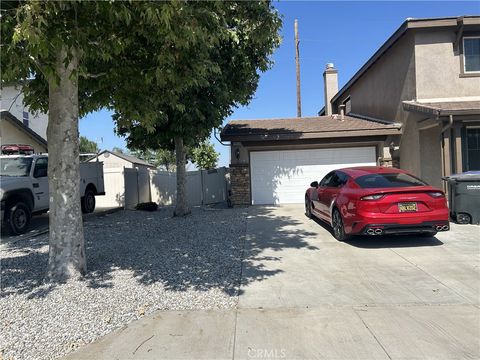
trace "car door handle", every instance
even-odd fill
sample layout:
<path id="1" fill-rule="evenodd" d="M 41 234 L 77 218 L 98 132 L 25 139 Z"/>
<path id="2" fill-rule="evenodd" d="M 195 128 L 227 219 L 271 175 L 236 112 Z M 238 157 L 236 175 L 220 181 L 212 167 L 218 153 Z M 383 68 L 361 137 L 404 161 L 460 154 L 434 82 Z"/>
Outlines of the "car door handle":
<path id="1" fill-rule="evenodd" d="M 33 183 L 33 188 L 38 188 L 39 187 L 39 183 Z"/>

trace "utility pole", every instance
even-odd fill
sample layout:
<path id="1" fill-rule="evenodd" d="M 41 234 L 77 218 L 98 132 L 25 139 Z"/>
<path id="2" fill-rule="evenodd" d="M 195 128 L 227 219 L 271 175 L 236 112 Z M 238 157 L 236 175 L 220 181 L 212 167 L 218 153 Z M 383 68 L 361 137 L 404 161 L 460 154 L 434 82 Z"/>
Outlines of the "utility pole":
<path id="1" fill-rule="evenodd" d="M 296 63 L 296 73 L 297 95 L 297 117 L 301 117 L 301 100 L 300 79 L 300 69 L 299 48 L 298 27 L 298 21 L 299 20 L 295 19 L 294 28 L 295 37 L 295 41 L 296 57 L 295 55 Z"/>

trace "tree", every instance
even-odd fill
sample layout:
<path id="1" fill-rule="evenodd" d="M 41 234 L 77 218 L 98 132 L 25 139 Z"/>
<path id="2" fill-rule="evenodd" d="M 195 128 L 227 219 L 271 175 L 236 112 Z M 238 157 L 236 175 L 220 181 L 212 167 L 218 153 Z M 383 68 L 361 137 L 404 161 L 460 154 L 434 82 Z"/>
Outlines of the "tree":
<path id="1" fill-rule="evenodd" d="M 126 154 L 126 152 L 123 148 L 117 147 L 116 146 L 112 148 L 112 152 L 115 152 L 121 154 Z"/>
<path id="2" fill-rule="evenodd" d="M 188 31 L 196 37 L 185 44 L 177 38 L 177 32 L 172 36 L 175 40 L 165 50 L 164 57 L 168 59 L 162 67 L 158 68 L 160 81 L 140 81 L 135 84 L 122 84 L 118 87 L 133 87 L 137 95 L 135 101 L 146 106 L 133 106 L 126 103 L 116 108 L 114 118 L 117 122 L 117 132 L 126 137 L 128 146 L 134 148 L 143 149 L 176 148 L 177 190 L 175 209 L 175 215 L 182 216 L 189 213 L 186 192 L 186 147 L 193 147 L 207 138 L 213 128 L 219 127 L 227 116 L 231 114 L 234 107 L 248 104 L 257 88 L 260 72 L 266 71 L 272 64 L 269 57 L 280 42 L 278 34 L 281 23 L 279 16 L 268 1 L 191 2 L 184 3 L 179 11 L 187 13 L 190 19 L 196 19 L 189 24 Z M 140 119 L 150 119 L 147 126 L 142 123 Z M 186 85 L 181 89 L 177 88 L 179 83 Z M 144 63 L 143 68 L 149 68 L 149 63 Z"/>
<path id="3" fill-rule="evenodd" d="M 155 150 L 149 149 L 144 150 L 132 150 L 131 154 L 136 157 L 145 161 L 153 165 L 158 168 L 158 167 L 162 167 L 165 171 L 173 171 L 175 168 L 175 154 L 172 150 L 166 149 L 159 149 Z"/>
<path id="4" fill-rule="evenodd" d="M 199 146 L 195 147 L 191 150 L 191 156 L 192 162 L 196 164 L 201 169 L 207 170 L 216 168 L 219 157 L 219 153 L 216 152 L 214 146 L 209 142 L 204 140 Z"/>
<path id="5" fill-rule="evenodd" d="M 90 153 L 88 154 L 94 153 L 98 153 L 99 149 L 96 143 L 83 136 L 80 136 L 79 143 L 79 152 L 82 153 Z"/>
<path id="6" fill-rule="evenodd" d="M 79 154 L 78 117 L 103 107 L 121 111 L 128 109 L 130 114 L 134 114 L 139 107 L 152 106 L 158 108 L 146 95 L 137 99 L 139 84 L 155 83 L 165 91 L 162 101 L 173 101 L 199 79 L 190 75 L 205 68 L 209 64 L 192 61 L 192 56 L 199 47 L 206 44 L 211 32 L 207 31 L 216 21 L 212 16 L 196 17 L 190 13 L 202 13 L 201 4 L 188 5 L 184 2 L 167 2 L 145 1 L 140 2 L 40 1 L 1 1 L 0 8 L 2 17 L 1 26 L 2 49 L 1 53 L 2 83 L 15 82 L 23 84 L 24 102 L 33 110 L 49 111 L 47 138 L 49 145 L 49 165 L 50 217 L 48 277 L 62 279 L 86 273 L 86 262 L 82 220 L 79 198 Z M 175 55 L 176 51 L 183 56 L 190 56 L 190 64 L 183 77 L 162 71 L 165 64 L 176 61 Z M 158 114 L 145 113 L 143 117 L 134 116 L 135 122 L 150 130 Z M 197 33 L 190 32 L 200 21 L 204 30 Z M 170 88 L 159 85 L 167 83 Z M 214 46 L 213 39 L 208 45 Z"/>

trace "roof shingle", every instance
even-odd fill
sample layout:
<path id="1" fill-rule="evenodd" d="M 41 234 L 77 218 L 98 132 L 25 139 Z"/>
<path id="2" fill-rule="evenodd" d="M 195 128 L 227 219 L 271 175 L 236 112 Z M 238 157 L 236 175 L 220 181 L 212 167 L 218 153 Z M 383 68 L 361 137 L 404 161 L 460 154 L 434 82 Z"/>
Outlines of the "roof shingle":
<path id="1" fill-rule="evenodd" d="M 296 118 L 285 118 L 258 120 L 241 120 L 231 121 L 223 130 L 221 134 L 222 140 L 230 141 L 238 138 L 251 137 L 257 138 L 259 137 L 263 140 L 278 139 L 307 138 L 343 137 L 354 136 L 382 135 L 399 134 L 401 125 L 393 123 L 384 123 L 361 119 L 349 116 L 344 116 L 343 121 L 339 115 L 327 116 Z"/>
<path id="2" fill-rule="evenodd" d="M 455 101 L 433 102 L 427 102 L 403 101 L 403 108 L 408 111 L 412 111 L 424 113 L 428 113 L 441 116 L 449 115 L 462 114 L 476 114 L 480 113 L 480 101 Z"/>

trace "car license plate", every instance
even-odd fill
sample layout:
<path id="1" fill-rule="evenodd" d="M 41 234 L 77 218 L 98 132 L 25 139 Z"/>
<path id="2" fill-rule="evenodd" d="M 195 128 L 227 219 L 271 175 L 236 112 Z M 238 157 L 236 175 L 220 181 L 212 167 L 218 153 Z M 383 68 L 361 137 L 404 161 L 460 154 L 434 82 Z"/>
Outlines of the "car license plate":
<path id="1" fill-rule="evenodd" d="M 416 212 L 417 210 L 417 203 L 415 202 L 410 202 L 406 203 L 398 203 L 398 206 L 399 212 Z"/>

